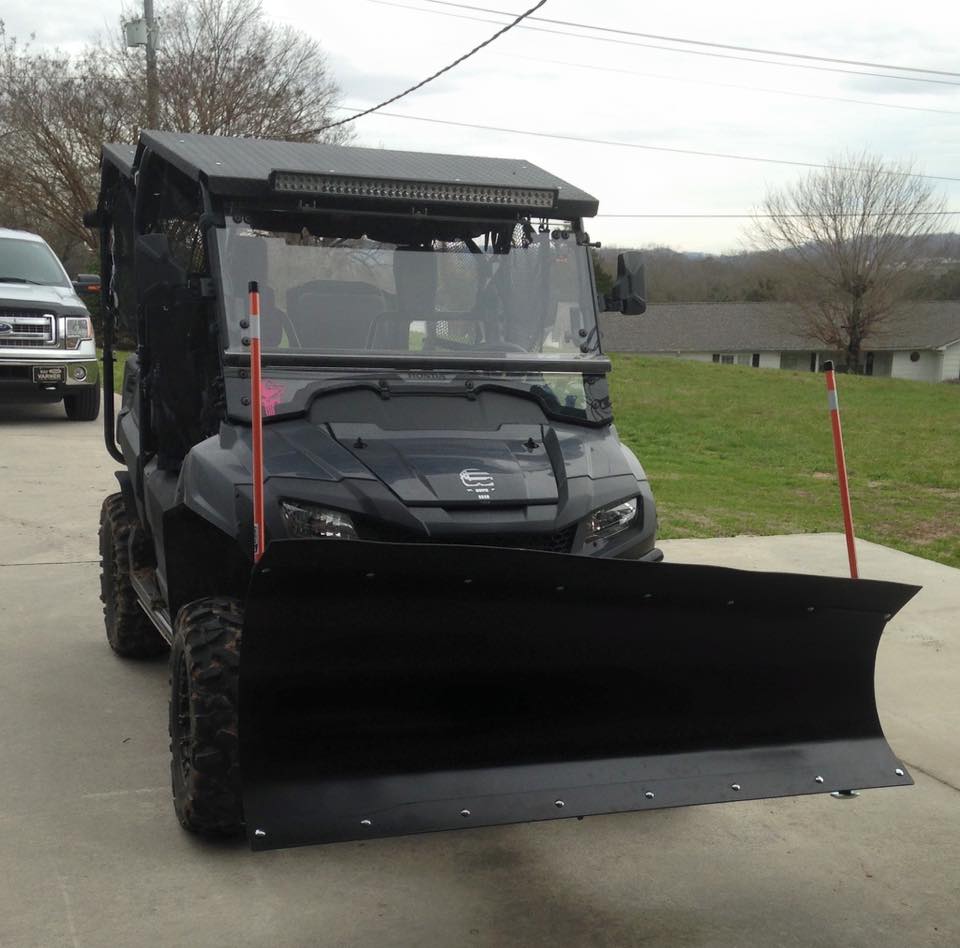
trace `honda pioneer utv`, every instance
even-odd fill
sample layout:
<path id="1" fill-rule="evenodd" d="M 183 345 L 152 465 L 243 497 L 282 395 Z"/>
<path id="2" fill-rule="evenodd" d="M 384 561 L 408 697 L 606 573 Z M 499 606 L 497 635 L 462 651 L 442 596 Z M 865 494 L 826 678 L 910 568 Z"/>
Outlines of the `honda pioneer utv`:
<path id="1" fill-rule="evenodd" d="M 105 320 L 105 433 L 108 452 L 124 467 L 101 517 L 102 595 L 108 641 L 119 655 L 144 658 L 171 649 L 170 737 L 174 809 L 185 828 L 209 834 L 247 833 L 254 848 L 911 782 L 883 739 L 873 697 L 873 661 L 884 622 L 914 593 L 913 587 L 659 563 L 654 502 L 644 470 L 614 430 L 585 218 L 597 213 L 596 199 L 525 161 L 144 132 L 137 147 L 105 146 L 99 204 L 87 222 L 99 228 Z M 610 305 L 630 315 L 644 311 L 642 271 L 636 255 L 623 254 Z M 109 392 L 115 326 L 135 332 L 138 350 L 126 361 L 120 415 Z"/>

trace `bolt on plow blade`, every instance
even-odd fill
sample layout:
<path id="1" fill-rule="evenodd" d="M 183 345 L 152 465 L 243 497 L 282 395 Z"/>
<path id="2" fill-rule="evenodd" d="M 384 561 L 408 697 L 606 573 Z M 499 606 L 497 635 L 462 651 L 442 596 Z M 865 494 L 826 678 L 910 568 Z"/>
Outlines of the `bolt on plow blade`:
<path id="1" fill-rule="evenodd" d="M 240 674 L 240 751 L 247 832 L 255 849 L 604 813 L 908 784 L 912 781 L 883 738 L 874 697 L 874 661 L 884 623 L 918 591 L 916 586 L 675 564 L 650 564 L 519 550 L 332 540 L 272 542 L 252 577 L 245 618 Z"/>

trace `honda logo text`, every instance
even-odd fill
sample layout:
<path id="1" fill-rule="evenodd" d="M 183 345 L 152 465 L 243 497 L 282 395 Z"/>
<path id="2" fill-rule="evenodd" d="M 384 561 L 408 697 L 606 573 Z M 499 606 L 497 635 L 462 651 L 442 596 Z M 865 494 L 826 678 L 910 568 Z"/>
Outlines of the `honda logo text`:
<path id="1" fill-rule="evenodd" d="M 459 475 L 461 482 L 466 489 L 476 495 L 478 500 L 491 500 L 491 494 L 495 491 L 495 484 L 493 476 L 488 472 L 477 469 L 463 469 Z"/>

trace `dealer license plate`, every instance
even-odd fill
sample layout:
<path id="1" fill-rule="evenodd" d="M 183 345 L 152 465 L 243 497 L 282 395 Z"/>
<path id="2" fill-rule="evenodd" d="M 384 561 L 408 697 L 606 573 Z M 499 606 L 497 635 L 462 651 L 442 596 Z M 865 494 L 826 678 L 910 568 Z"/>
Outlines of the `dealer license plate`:
<path id="1" fill-rule="evenodd" d="M 35 383 L 60 383 L 65 382 L 66 376 L 66 370 L 64 366 L 60 366 L 48 367 L 34 366 L 33 371 L 33 378 Z"/>

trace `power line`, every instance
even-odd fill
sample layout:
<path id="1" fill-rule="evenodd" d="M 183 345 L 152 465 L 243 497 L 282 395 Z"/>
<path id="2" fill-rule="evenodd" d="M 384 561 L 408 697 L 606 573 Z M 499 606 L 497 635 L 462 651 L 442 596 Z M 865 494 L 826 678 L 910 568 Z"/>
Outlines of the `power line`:
<path id="1" fill-rule="evenodd" d="M 815 65 L 807 63 L 785 62 L 755 58 L 726 53 L 671 47 L 648 43 L 568 32 L 539 26 L 523 25 L 519 29 L 539 32 L 596 42 L 652 49 L 684 54 L 756 63 L 791 68 L 902 81 L 908 81 L 953 86 L 960 86 L 960 82 L 916 76 L 894 75 Z M 485 23 L 497 23 L 498 21 L 458 13 L 430 10 L 419 7 L 411 6 L 389 0 L 368 0 L 368 2 L 438 16 L 443 16 Z"/>
<path id="2" fill-rule="evenodd" d="M 454 121 L 390 112 L 379 112 L 382 116 L 448 126 L 558 140 L 595 145 L 600 145 L 712 158 L 716 158 L 829 170 L 854 170 L 840 166 L 811 162 L 671 147 L 584 137 Z M 883 173 L 900 176 L 943 181 L 960 182 L 960 177 L 921 174 L 916 172 L 902 172 L 890 170 Z M 359 108 L 344 106 L 334 106 L 344 111 L 361 112 Z"/>
<path id="3" fill-rule="evenodd" d="M 595 64 L 553 60 L 507 53 L 493 53 L 495 55 L 513 59 L 597 71 L 696 84 L 764 93 L 885 108 L 949 115 L 960 115 L 960 110 L 941 109 L 880 102 L 762 87 L 654 73 L 641 72 L 614 67 L 599 66 Z"/>
<path id="4" fill-rule="evenodd" d="M 736 213 L 642 213 L 638 214 L 630 213 L 606 213 L 595 215 L 600 218 L 643 219 L 777 219 L 789 218 L 804 219 L 809 215 L 799 214 Z M 922 217 L 951 216 L 960 215 L 960 210 L 946 210 L 942 211 L 923 211 L 898 213 L 897 217 Z M 882 214 L 870 214 L 848 213 L 835 216 L 856 218 L 876 216 L 887 216 Z"/>
<path id="5" fill-rule="evenodd" d="M 414 85 L 386 100 L 353 116 L 323 126 L 319 131 L 324 131 L 356 120 L 377 111 L 419 89 L 463 62 L 507 32 L 544 5 L 548 0 L 538 0 L 538 2 L 483 42 L 479 44 L 446 66 Z"/>
<path id="6" fill-rule="evenodd" d="M 626 30 L 543 17 L 530 17 L 531 20 L 569 27 L 592 30 L 621 35 L 744 52 L 840 64 L 946 76 L 960 78 L 960 73 L 951 71 L 845 59 L 818 55 L 760 48 Z M 497 15 L 510 15 L 509 12 L 445 0 L 422 0 L 425 2 L 440 6 L 457 8 Z"/>

